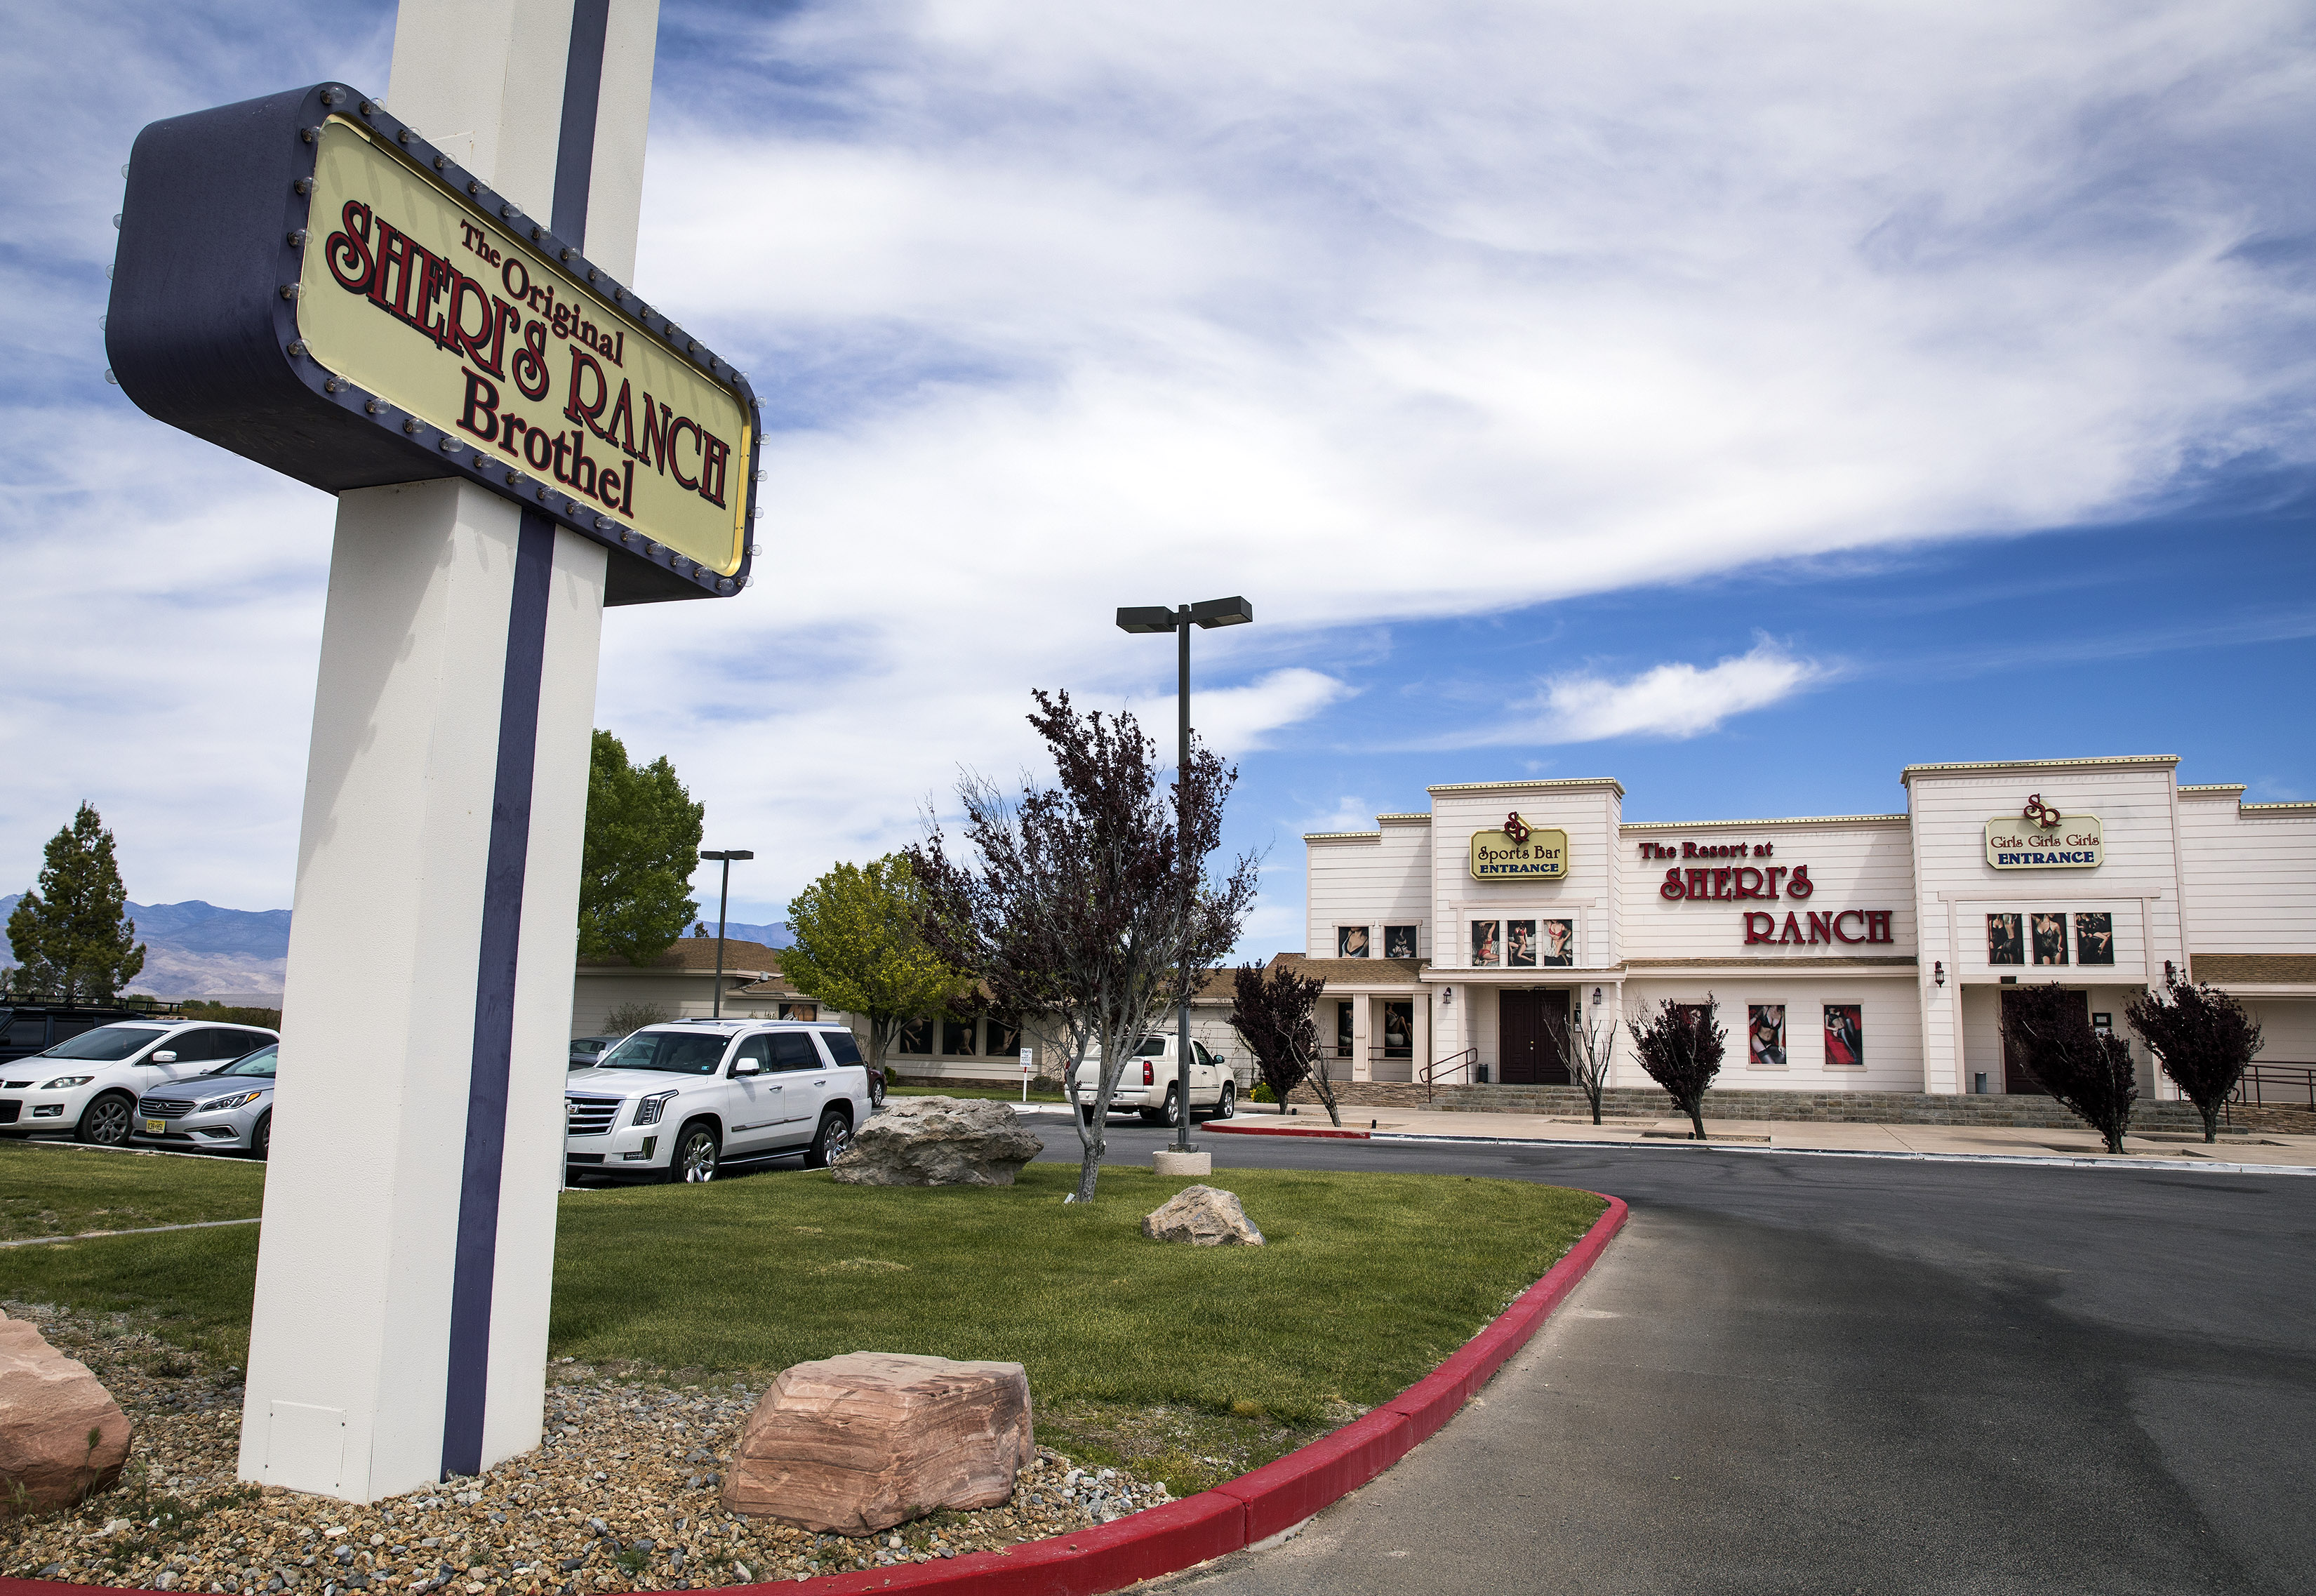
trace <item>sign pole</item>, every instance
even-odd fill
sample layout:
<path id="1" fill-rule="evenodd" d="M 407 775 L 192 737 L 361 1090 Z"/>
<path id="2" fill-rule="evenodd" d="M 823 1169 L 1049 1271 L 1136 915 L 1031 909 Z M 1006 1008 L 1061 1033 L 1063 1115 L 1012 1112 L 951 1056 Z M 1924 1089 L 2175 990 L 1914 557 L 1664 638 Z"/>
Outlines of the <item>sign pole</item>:
<path id="1" fill-rule="evenodd" d="M 481 1469 L 537 1446 L 540 1434 L 579 871 L 607 549 L 539 511 L 449 476 L 342 493 L 326 606 L 285 994 L 284 1054 L 258 1267 L 239 1467 L 242 1479 L 363 1502 Z M 396 116 L 618 276 L 631 274 L 656 24 L 656 0 L 402 0 L 388 100 Z"/>

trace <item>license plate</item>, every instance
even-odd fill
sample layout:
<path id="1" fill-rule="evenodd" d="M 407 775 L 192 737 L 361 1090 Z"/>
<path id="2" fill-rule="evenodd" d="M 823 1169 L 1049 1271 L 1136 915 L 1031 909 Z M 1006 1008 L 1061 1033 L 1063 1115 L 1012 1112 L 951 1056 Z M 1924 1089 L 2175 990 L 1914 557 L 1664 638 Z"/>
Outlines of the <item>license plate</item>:
<path id="1" fill-rule="evenodd" d="M 156 1135 L 165 1133 L 165 1121 L 158 1119 L 147 1119 L 144 1123 L 147 1133 Z"/>

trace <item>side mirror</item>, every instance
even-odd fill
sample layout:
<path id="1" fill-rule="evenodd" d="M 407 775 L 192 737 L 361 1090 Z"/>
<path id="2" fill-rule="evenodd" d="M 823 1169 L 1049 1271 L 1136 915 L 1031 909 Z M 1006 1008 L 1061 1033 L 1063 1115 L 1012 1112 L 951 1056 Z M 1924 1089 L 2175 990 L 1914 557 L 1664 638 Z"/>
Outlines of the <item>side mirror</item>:
<path id="1" fill-rule="evenodd" d="M 174 1050 L 161 1050 L 149 1055 L 147 1062 L 157 1064 L 171 1064 L 176 1062 L 178 1056 Z"/>
<path id="2" fill-rule="evenodd" d="M 735 1077 L 753 1076 L 762 1073 L 761 1065 L 753 1060 L 742 1060 L 735 1062 L 730 1074 Z"/>

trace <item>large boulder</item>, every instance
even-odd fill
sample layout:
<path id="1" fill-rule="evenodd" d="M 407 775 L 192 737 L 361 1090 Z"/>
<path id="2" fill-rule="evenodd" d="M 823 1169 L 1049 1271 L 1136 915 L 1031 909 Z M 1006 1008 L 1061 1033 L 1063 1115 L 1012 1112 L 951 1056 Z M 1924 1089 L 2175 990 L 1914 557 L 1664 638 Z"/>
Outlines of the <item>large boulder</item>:
<path id="1" fill-rule="evenodd" d="M 1264 1245 L 1263 1234 L 1246 1217 L 1239 1199 L 1234 1193 L 1203 1185 L 1193 1185 L 1184 1189 L 1144 1220 L 1143 1232 L 1147 1238 L 1169 1242 L 1188 1242 L 1196 1245 Z"/>
<path id="2" fill-rule="evenodd" d="M 85 1365 L 57 1351 L 31 1323 L 0 1315 L 0 1512 L 42 1511 L 67 1507 L 118 1481 L 129 1450 L 132 1428 L 120 1406 Z"/>
<path id="3" fill-rule="evenodd" d="M 857 1536 L 874 1533 L 940 1509 L 973 1510 L 1001 1505 L 1012 1495 L 1017 1472 L 1035 1459 L 1029 1388 L 1022 1365 L 1005 1362 L 966 1362 L 926 1356 L 857 1352 L 791 1367 L 779 1375 L 747 1419 L 726 1471 L 721 1503 L 727 1511 L 764 1517 L 809 1530 Z"/>
<path id="4" fill-rule="evenodd" d="M 849 1148 L 831 1166 L 833 1180 L 848 1183 L 917 1186 L 958 1184 L 999 1186 L 1013 1184 L 1020 1168 L 1043 1150 L 1040 1140 L 1022 1126 L 1012 1107 L 1002 1101 L 932 1097 L 892 1099 L 857 1132 Z"/>

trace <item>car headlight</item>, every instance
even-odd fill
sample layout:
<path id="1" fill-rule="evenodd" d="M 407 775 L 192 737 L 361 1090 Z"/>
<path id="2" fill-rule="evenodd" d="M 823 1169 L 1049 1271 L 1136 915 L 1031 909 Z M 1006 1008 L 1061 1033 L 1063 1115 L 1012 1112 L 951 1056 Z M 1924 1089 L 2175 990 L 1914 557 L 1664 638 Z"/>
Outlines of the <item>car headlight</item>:
<path id="1" fill-rule="evenodd" d="M 94 1076 L 88 1074 L 79 1074 L 56 1078 L 46 1083 L 41 1089 L 52 1091 L 74 1087 L 89 1083 Z"/>
<path id="2" fill-rule="evenodd" d="M 206 1112 L 239 1107 L 255 1101 L 263 1094 L 262 1090 L 244 1092 L 203 1101 L 197 1104 L 194 1112 Z"/>
<path id="3" fill-rule="evenodd" d="M 666 1105 L 679 1094 L 679 1089 L 667 1091 L 645 1097 L 639 1101 L 634 1123 L 637 1125 L 658 1123 Z"/>

